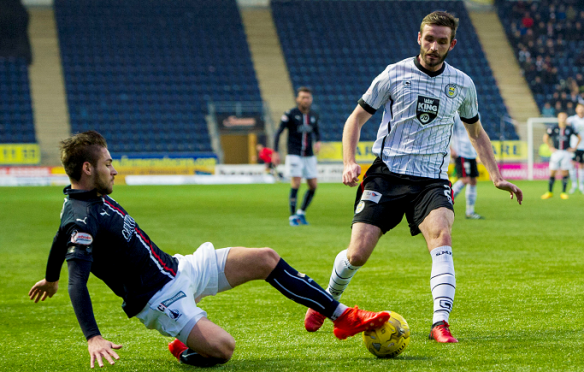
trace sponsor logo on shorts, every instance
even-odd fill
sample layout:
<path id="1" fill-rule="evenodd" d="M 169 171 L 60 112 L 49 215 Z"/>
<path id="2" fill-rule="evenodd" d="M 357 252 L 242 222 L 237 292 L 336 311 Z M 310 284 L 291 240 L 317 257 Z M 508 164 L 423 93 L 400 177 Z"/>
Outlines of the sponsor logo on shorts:
<path id="1" fill-rule="evenodd" d="M 419 121 L 422 125 L 426 125 L 432 122 L 437 116 L 439 111 L 440 101 L 439 99 L 432 98 L 419 95 L 416 108 L 416 116 Z"/>
<path id="2" fill-rule="evenodd" d="M 182 314 L 178 311 L 170 309 L 169 310 L 169 317 L 174 320 L 176 321 Z"/>
<path id="3" fill-rule="evenodd" d="M 362 195 L 361 200 L 362 201 L 368 200 L 378 204 L 381 198 L 382 194 L 378 192 L 370 190 L 365 190 Z"/>
<path id="4" fill-rule="evenodd" d="M 161 305 L 168 307 L 174 303 L 175 302 L 181 299 L 186 297 L 186 294 L 182 291 L 180 291 L 170 298 L 161 302 Z"/>
<path id="5" fill-rule="evenodd" d="M 79 232 L 75 229 L 72 233 L 71 238 L 71 243 L 82 245 L 86 245 L 87 246 L 92 244 L 93 240 L 92 236 L 90 234 L 86 233 Z"/>
<path id="6" fill-rule="evenodd" d="M 364 208 L 365 204 L 363 200 L 361 200 L 357 206 L 356 211 L 355 209 L 355 214 L 357 214 L 361 212 Z"/>

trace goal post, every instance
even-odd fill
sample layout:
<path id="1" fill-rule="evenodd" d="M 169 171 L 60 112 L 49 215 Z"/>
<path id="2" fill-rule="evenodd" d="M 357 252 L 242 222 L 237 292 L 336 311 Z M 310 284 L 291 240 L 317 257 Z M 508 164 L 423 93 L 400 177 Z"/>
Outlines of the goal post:
<path id="1" fill-rule="evenodd" d="M 527 119 L 527 145 L 528 149 L 527 164 L 527 174 L 528 180 L 533 180 L 534 176 L 535 160 L 541 161 L 541 159 L 538 151 L 541 144 L 543 144 L 543 135 L 548 125 L 557 123 L 558 122 L 557 118 L 549 117 L 535 117 Z"/>

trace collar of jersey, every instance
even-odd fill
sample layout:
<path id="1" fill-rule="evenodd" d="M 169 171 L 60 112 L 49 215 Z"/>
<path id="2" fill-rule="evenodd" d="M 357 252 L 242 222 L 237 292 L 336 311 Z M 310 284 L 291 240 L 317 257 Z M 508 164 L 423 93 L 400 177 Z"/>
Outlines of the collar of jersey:
<path id="1" fill-rule="evenodd" d="M 66 187 L 65 187 L 63 191 L 64 194 L 70 196 L 68 197 L 81 200 L 98 199 L 100 198 L 97 194 L 97 189 L 89 190 L 72 189 L 70 185 Z"/>
<path id="2" fill-rule="evenodd" d="M 435 77 L 443 73 L 445 69 L 446 65 L 446 62 L 443 62 L 443 64 L 441 68 L 437 71 L 430 71 L 425 68 L 420 64 L 419 59 L 419 55 L 418 55 L 414 57 L 414 63 L 417 68 L 422 72 L 426 74 L 431 77 Z"/>

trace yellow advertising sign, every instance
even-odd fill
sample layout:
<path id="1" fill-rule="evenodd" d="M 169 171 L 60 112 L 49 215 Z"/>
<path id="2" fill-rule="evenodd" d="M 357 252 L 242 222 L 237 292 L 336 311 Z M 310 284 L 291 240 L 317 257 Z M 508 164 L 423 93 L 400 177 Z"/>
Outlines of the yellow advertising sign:
<path id="1" fill-rule="evenodd" d="M 515 160 L 527 160 L 527 143 L 524 141 L 491 141 L 495 156 L 498 161 Z M 343 160 L 342 147 L 342 142 L 323 142 L 321 145 L 321 149 L 317 157 L 319 161 L 327 162 L 340 162 Z M 372 162 L 376 156 L 372 153 L 372 149 L 374 142 L 359 142 L 356 151 L 356 158 L 357 162 Z"/>
<path id="2" fill-rule="evenodd" d="M 0 144 L 0 164 L 7 165 L 28 165 L 39 164 L 41 157 L 39 144 Z"/>
<path id="3" fill-rule="evenodd" d="M 178 158 L 165 157 L 159 158 L 131 158 L 124 156 L 119 159 L 114 159 L 112 163 L 114 167 L 121 176 L 130 175 L 191 175 L 203 173 L 206 174 L 214 174 L 215 166 L 218 160 L 214 157 L 202 157 L 196 158 L 192 157 Z"/>
<path id="4" fill-rule="evenodd" d="M 527 147 L 527 143 L 524 141 L 491 141 L 494 153 L 497 161 L 516 160 L 526 160 L 528 151 Z"/>
<path id="5" fill-rule="evenodd" d="M 322 142 L 320 151 L 317 157 L 319 161 L 327 162 L 342 162 L 343 158 L 342 147 L 342 142 Z M 356 151 L 356 161 L 365 163 L 374 161 L 376 157 L 372 152 L 372 147 L 375 142 L 359 142 Z"/>

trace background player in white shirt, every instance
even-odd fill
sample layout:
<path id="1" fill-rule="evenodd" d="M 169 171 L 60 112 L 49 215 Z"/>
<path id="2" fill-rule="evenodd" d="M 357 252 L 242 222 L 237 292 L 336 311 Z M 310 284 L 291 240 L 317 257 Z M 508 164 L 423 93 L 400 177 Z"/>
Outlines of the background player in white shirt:
<path id="1" fill-rule="evenodd" d="M 475 204 L 477 196 L 477 178 L 479 175 L 476 159 L 477 155 L 476 151 L 473 147 L 465 127 L 457 113 L 456 113 L 451 144 L 451 154 L 455 161 L 457 177 L 459 178 L 452 186 L 453 198 L 456 198 L 463 188 L 468 185 L 466 189 L 466 219 L 482 219 L 483 217 L 475 212 Z"/>
<path id="2" fill-rule="evenodd" d="M 576 192 L 578 181 L 579 181 L 579 191 L 584 194 L 584 141 L 578 142 L 577 136 L 572 136 L 570 147 L 575 148 L 574 161 L 574 167 L 570 170 L 571 186 L 570 194 Z M 568 117 L 567 122 L 570 125 L 579 133 L 584 133 L 584 104 L 580 103 L 576 106 L 576 115 Z"/>
<path id="3" fill-rule="evenodd" d="M 381 236 L 399 223 L 405 213 L 412 235 L 422 232 L 432 259 L 431 290 L 434 301 L 434 313 L 430 338 L 442 343 L 458 342 L 450 332 L 448 318 L 452 308 L 456 283 L 452 257 L 451 229 L 454 218 L 451 195 L 447 172 L 450 140 L 455 113 L 459 112 L 473 144 L 497 188 L 507 191 L 521 203 L 523 197 L 521 190 L 501 177 L 494 156 L 491 143 L 479 120 L 475 86 L 471 79 L 465 74 L 444 62 L 448 53 L 457 43 L 455 37 L 458 20 L 447 12 L 433 12 L 423 19 L 418 36 L 421 54 L 388 66 L 374 81 L 346 122 L 343 134 L 343 183 L 351 187 L 359 185 L 360 167 L 354 159 L 361 128 L 376 110 L 384 106 L 384 113 L 373 150 L 378 157 L 367 172 L 357 194 L 351 239 L 348 249 L 339 253 L 336 258 L 327 291 L 335 298 L 340 298 L 356 271 L 367 262 Z M 318 330 L 325 318 L 313 311 L 308 311 L 305 318 L 305 327 L 309 332 Z"/>

